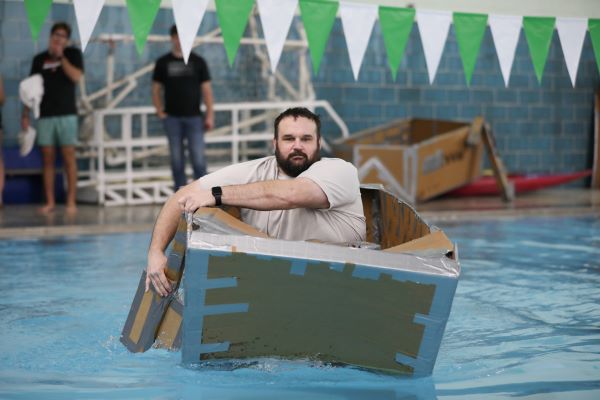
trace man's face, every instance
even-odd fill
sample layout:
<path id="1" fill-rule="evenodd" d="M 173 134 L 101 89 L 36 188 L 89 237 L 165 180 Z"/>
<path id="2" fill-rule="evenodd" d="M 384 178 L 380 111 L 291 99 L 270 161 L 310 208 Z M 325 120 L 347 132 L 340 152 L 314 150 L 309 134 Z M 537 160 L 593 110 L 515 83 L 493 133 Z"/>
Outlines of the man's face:
<path id="1" fill-rule="evenodd" d="M 313 121 L 303 117 L 286 117 L 280 121 L 278 129 L 278 136 L 274 141 L 275 153 L 278 164 L 282 171 L 288 176 L 295 177 L 309 168 L 312 164 L 320 159 L 320 140 L 317 138 L 316 125 Z"/>
<path id="2" fill-rule="evenodd" d="M 49 52 L 53 55 L 62 56 L 64 48 L 67 46 L 69 38 L 67 32 L 63 29 L 57 29 L 50 35 L 49 42 Z"/>
<path id="3" fill-rule="evenodd" d="M 178 35 L 176 33 L 175 35 L 171 35 L 172 51 L 176 53 L 181 53 L 181 47 Z"/>

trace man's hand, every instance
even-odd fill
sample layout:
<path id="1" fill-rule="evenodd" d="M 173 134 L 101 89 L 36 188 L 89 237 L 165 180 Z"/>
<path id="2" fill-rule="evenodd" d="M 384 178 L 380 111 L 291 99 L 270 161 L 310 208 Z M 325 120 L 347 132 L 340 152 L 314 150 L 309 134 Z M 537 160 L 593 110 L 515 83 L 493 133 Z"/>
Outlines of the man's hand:
<path id="1" fill-rule="evenodd" d="M 162 296 L 166 296 L 171 292 L 172 288 L 171 284 L 165 274 L 167 258 L 162 251 L 156 251 L 150 250 L 148 254 L 147 273 L 145 285 L 146 284 L 145 290 L 148 291 L 151 282 L 157 292 Z"/>
<path id="2" fill-rule="evenodd" d="M 24 114 L 23 114 L 21 118 L 21 127 L 23 131 L 25 131 L 29 128 L 30 124 L 29 116 Z"/>
<path id="3" fill-rule="evenodd" d="M 186 193 L 181 196 L 178 201 L 179 206 L 182 212 L 189 212 L 194 213 L 199 207 L 214 206 L 215 204 L 215 199 L 213 196 L 211 191 L 203 189 L 198 185 L 188 185 Z"/>
<path id="4" fill-rule="evenodd" d="M 161 111 L 157 111 L 157 115 L 159 119 L 163 120 L 164 119 L 168 116 L 164 111 L 160 110 Z"/>
<path id="5" fill-rule="evenodd" d="M 205 130 L 209 131 L 209 130 L 213 129 L 214 125 L 214 114 L 212 113 L 207 113 L 204 119 L 204 126 Z"/>

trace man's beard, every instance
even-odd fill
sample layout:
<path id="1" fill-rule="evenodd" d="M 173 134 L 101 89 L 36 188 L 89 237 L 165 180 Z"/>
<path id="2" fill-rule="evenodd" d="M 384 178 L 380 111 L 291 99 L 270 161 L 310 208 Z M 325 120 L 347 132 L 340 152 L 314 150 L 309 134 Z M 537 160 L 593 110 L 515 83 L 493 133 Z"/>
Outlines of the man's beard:
<path id="1" fill-rule="evenodd" d="M 279 166 L 285 174 L 291 177 L 296 177 L 306 170 L 314 163 L 320 160 L 319 148 L 318 146 L 316 150 L 312 157 L 310 158 L 304 153 L 300 151 L 294 151 L 289 154 L 287 158 L 284 158 L 280 152 L 278 147 L 276 145 L 275 153 L 276 159 Z M 303 162 L 295 162 L 290 159 L 297 156 L 303 156 Z"/>

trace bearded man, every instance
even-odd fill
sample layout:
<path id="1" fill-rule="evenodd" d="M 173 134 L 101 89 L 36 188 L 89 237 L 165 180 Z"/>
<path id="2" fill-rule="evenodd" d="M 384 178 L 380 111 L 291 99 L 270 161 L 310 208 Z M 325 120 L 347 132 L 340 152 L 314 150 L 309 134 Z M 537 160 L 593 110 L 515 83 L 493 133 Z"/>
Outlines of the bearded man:
<path id="1" fill-rule="evenodd" d="M 290 108 L 275 118 L 273 143 L 275 155 L 229 166 L 207 175 L 183 187 L 167 200 L 156 221 L 148 254 L 146 291 L 151 281 L 157 292 L 165 297 L 171 290 L 171 286 L 164 273 L 167 259 L 164 252 L 175 233 L 181 212 L 193 212 L 200 207 L 227 205 L 240 207 L 242 220 L 272 237 L 289 240 L 314 240 L 326 242 L 353 242 L 365 240 L 366 229 L 357 171 L 353 165 L 340 159 L 320 157 L 321 137 L 319 116 L 304 108 Z"/>

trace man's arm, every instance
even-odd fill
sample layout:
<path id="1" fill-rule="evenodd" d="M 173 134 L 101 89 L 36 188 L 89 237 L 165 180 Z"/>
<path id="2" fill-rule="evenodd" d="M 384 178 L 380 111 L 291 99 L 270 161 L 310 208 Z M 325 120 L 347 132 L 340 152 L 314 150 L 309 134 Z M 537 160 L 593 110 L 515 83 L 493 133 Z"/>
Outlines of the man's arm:
<path id="1" fill-rule="evenodd" d="M 206 81 L 201 84 L 201 88 L 202 98 L 206 108 L 206 112 L 204 118 L 204 126 L 206 130 L 211 130 L 214 126 L 214 107 L 213 109 L 214 102 L 212 89 L 210 81 Z"/>
<path id="2" fill-rule="evenodd" d="M 167 115 L 164 111 L 162 103 L 162 84 L 156 81 L 152 81 L 152 101 L 154 106 L 156 110 L 157 115 L 160 119 L 164 119 Z"/>
<path id="3" fill-rule="evenodd" d="M 78 83 L 81 78 L 83 74 L 83 70 L 73 65 L 63 53 L 63 55 L 61 59 L 61 63 L 63 70 L 67 76 L 73 83 Z"/>
<path id="4" fill-rule="evenodd" d="M 23 131 L 25 131 L 29 128 L 30 122 L 29 116 L 30 114 L 30 108 L 25 105 L 23 105 L 22 113 L 21 118 L 21 127 Z"/>
<path id="5" fill-rule="evenodd" d="M 257 182 L 241 185 L 222 186 L 221 204 L 264 211 L 300 208 L 329 208 L 328 198 L 320 187 L 310 179 L 301 177 L 289 180 L 277 180 Z M 199 184 L 180 197 L 178 202 L 182 211 L 193 212 L 200 207 L 216 205 L 211 190 L 201 188 Z"/>
<path id="6" fill-rule="evenodd" d="M 3 105 L 5 100 L 5 96 L 3 84 L 2 78 L 0 75 L 0 105 Z"/>
<path id="7" fill-rule="evenodd" d="M 271 210 L 301 208 L 329 208 L 329 202 L 326 195 L 318 185 L 308 178 L 297 178 L 289 180 L 266 181 L 240 185 L 222 186 L 222 204 L 260 210 Z M 171 285 L 165 274 L 167 260 L 164 251 L 174 236 L 177 228 L 178 221 L 182 211 L 194 212 L 198 207 L 215 206 L 215 200 L 210 189 L 203 189 L 197 180 L 182 188 L 169 198 L 163 207 L 155 223 L 148 255 L 146 290 L 148 290 L 151 282 L 156 290 L 160 295 L 165 296 L 171 291 Z"/>

